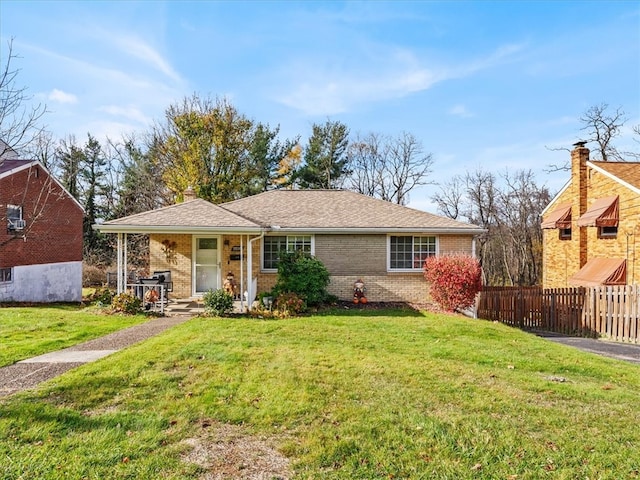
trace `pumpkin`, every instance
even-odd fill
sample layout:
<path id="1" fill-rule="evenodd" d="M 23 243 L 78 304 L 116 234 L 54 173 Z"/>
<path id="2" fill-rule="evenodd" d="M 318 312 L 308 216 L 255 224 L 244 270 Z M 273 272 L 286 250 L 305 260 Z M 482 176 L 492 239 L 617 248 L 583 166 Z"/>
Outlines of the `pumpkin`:
<path id="1" fill-rule="evenodd" d="M 150 289 L 145 293 L 144 298 L 146 302 L 152 303 L 157 302 L 159 298 L 159 296 L 158 292 L 154 289 Z"/>
<path id="2" fill-rule="evenodd" d="M 366 304 L 368 300 L 367 299 L 367 298 L 363 296 L 363 297 L 360 298 L 360 303 L 365 304 Z"/>
<path id="3" fill-rule="evenodd" d="M 358 297 L 354 297 L 353 302 L 354 304 L 358 304 L 360 300 L 359 299 Z"/>

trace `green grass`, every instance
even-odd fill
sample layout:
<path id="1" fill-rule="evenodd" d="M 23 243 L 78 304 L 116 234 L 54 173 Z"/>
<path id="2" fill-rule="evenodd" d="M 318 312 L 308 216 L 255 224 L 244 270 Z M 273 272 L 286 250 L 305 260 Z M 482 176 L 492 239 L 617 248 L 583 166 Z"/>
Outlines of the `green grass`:
<path id="1" fill-rule="evenodd" d="M 299 479 L 540 479 L 626 479 L 640 476 L 640 367 L 582 352 L 498 324 L 445 315 L 419 314 L 407 310 L 359 313 L 354 311 L 283 320 L 219 319 L 196 318 L 146 342 L 77 369 L 36 390 L 0 400 L 0 478 L 40 479 L 199 478 L 204 470 L 179 459 L 188 448 L 181 440 L 204 435 L 204 425 L 220 422 L 238 425 L 251 434 L 271 436 L 293 465 Z"/>
<path id="2" fill-rule="evenodd" d="M 51 306 L 19 307 L 8 307 L 0 308 L 0 367 L 9 365 L 24 359 L 77 344 L 148 320 L 146 316 L 107 316 L 76 305 L 55 305 Z"/>

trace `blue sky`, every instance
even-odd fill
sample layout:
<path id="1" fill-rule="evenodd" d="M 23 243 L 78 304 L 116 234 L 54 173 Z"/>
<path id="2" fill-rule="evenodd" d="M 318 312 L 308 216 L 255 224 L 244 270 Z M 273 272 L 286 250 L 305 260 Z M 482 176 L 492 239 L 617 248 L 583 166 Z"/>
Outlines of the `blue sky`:
<path id="1" fill-rule="evenodd" d="M 589 106 L 604 103 L 626 110 L 628 135 L 620 141 L 632 148 L 631 127 L 640 123 L 640 1 L 379 1 L 357 2 L 327 1 L 189 1 L 1 1 L 0 6 L 0 52 L 4 64 L 8 40 L 12 38 L 20 84 L 27 86 L 34 100 L 48 105 L 47 125 L 59 139 L 73 133 L 81 141 L 89 131 L 99 138 L 119 138 L 122 132 L 142 131 L 161 118 L 166 107 L 195 92 L 203 96 L 226 96 L 246 117 L 281 128 L 281 137 L 309 136 L 312 124 L 331 119 L 345 123 L 353 134 L 374 132 L 396 136 L 405 131 L 413 134 L 434 157 L 433 182 L 447 182 L 452 176 L 481 168 L 497 174 L 520 169 L 534 170 L 538 183 L 557 191 L 567 178 L 567 173 L 545 173 L 546 165 L 564 163 L 569 153 L 550 148 L 567 148 L 584 136 L 579 118 Z M 436 187 L 430 186 L 411 194 L 410 206 L 434 211 L 430 198 Z"/>

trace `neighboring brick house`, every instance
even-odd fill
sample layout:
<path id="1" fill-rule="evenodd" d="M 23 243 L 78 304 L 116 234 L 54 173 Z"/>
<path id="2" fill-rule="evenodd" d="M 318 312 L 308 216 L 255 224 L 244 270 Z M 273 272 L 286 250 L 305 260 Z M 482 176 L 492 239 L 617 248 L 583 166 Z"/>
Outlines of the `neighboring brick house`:
<path id="1" fill-rule="evenodd" d="M 0 159 L 0 219 L 6 227 L 0 228 L 0 302 L 80 302 L 82 295 L 82 267 L 83 209 L 77 202 L 38 161 L 20 159 L 15 152 L 4 145 Z"/>
<path id="2" fill-rule="evenodd" d="M 609 162 L 589 160 L 589 149 L 584 146 L 585 142 L 578 142 L 571 154 L 571 178 L 546 208 L 543 212 L 543 287 L 548 288 L 625 284 L 634 284 L 640 281 L 640 231 L 638 220 L 640 216 L 640 162 Z"/>
<path id="3" fill-rule="evenodd" d="M 345 190 L 273 190 L 217 206 L 202 199 L 192 199 L 186 194 L 184 203 L 106 222 L 95 227 L 102 232 L 118 234 L 118 267 L 119 289 L 124 289 L 126 265 L 126 234 L 147 233 L 150 238 L 150 271 L 171 271 L 174 299 L 197 297 L 209 289 L 221 288 L 223 280 L 230 272 L 252 300 L 258 292 L 270 291 L 275 284 L 278 253 L 284 249 L 301 249 L 310 253 L 323 262 L 331 276 L 329 292 L 342 299 L 352 299 L 354 282 L 361 278 L 365 283 L 370 301 L 424 301 L 427 297 L 427 286 L 422 273 L 423 259 L 430 255 L 457 253 L 475 254 L 474 238 L 485 231 L 475 226 Z"/>

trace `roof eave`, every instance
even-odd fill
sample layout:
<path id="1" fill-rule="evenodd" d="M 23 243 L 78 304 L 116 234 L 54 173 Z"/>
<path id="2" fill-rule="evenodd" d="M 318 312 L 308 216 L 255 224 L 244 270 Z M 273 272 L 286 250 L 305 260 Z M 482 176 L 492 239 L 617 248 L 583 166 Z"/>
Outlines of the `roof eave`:
<path id="1" fill-rule="evenodd" d="M 480 235 L 486 233 L 486 229 L 477 228 L 425 227 L 420 228 L 412 227 L 374 228 L 370 227 L 362 228 L 335 228 L 313 227 L 281 227 L 273 226 L 269 228 L 249 227 L 219 227 L 203 226 L 199 227 L 191 226 L 153 226 L 131 225 L 115 225 L 102 224 L 94 225 L 92 229 L 105 233 L 135 233 L 139 234 L 158 233 L 188 234 L 193 233 L 205 233 L 218 232 L 222 233 L 259 234 L 265 231 L 272 233 L 282 232 L 287 233 L 330 234 L 370 234 L 415 233 L 438 234 L 469 235 Z"/>
<path id="2" fill-rule="evenodd" d="M 480 235 L 486 233 L 487 229 L 477 228 L 433 227 L 364 227 L 342 228 L 308 227 L 272 227 L 267 230 L 271 233 L 278 232 L 308 233 L 310 234 L 367 234 L 414 233 L 443 234 L 474 235 Z"/>
<path id="3" fill-rule="evenodd" d="M 92 229 L 105 233 L 133 233 L 138 234 L 161 233 L 181 234 L 204 233 L 211 233 L 216 232 L 228 234 L 234 233 L 239 234 L 258 234 L 262 233 L 264 229 L 256 227 L 223 227 L 201 226 L 152 226 L 130 225 L 108 225 L 102 224 L 100 225 L 93 225 Z"/>
<path id="4" fill-rule="evenodd" d="M 589 167 L 606 176 L 616 182 L 624 186 L 632 191 L 637 194 L 640 194 L 640 190 L 637 186 L 632 185 L 610 172 L 589 161 L 586 163 Z"/>

